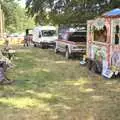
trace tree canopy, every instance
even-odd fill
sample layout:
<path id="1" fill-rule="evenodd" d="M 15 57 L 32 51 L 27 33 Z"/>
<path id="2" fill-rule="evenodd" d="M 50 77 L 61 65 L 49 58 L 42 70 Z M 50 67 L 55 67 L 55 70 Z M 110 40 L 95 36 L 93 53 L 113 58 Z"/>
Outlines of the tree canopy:
<path id="1" fill-rule="evenodd" d="M 85 22 L 86 20 L 94 18 L 96 16 L 98 16 L 104 12 L 117 7 L 120 7 L 120 0 L 27 0 L 26 2 L 26 6 L 28 15 L 34 16 L 37 23 L 42 24 L 50 23 L 57 24 L 63 24 L 80 23 Z"/>
<path id="2" fill-rule="evenodd" d="M 6 31 L 11 32 L 20 32 L 27 28 L 32 28 L 34 25 L 34 21 L 30 18 L 32 17 L 34 18 L 36 23 L 41 24 L 51 24 L 49 23 L 56 24 L 76 24 L 82 23 L 87 21 L 85 20 L 91 19 L 97 16 L 98 16 L 106 11 L 107 11 L 114 8 L 120 7 L 120 0 L 26 0 L 26 10 L 19 5 L 17 1 L 20 1 L 18 0 L 0 0 L 0 3 L 3 10 L 5 14 L 5 25 Z M 27 11 L 27 16 L 26 14 Z"/>
<path id="3" fill-rule="evenodd" d="M 28 28 L 32 28 L 34 26 L 34 22 L 33 19 L 27 17 L 26 14 L 25 9 L 20 6 L 16 0 L 0 0 L 0 3 L 5 15 L 5 25 L 6 31 L 11 33 L 16 32 L 22 32 L 26 29 Z"/>

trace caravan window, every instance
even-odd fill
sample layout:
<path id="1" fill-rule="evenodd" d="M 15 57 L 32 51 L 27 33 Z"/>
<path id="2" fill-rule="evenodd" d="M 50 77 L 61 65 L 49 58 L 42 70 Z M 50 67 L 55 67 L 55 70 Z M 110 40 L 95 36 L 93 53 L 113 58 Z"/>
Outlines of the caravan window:
<path id="1" fill-rule="evenodd" d="M 55 36 L 56 35 L 56 31 L 54 30 L 42 30 L 42 36 L 45 37 Z"/>
<path id="2" fill-rule="evenodd" d="M 94 29 L 94 41 L 101 42 L 106 42 L 107 40 L 107 30 L 105 25 L 103 28 L 99 30 L 98 29 L 97 30 L 95 26 L 93 29 Z"/>
<path id="3" fill-rule="evenodd" d="M 119 36 L 119 25 L 116 25 L 116 29 L 115 38 L 115 43 L 116 45 L 119 44 L 120 39 Z"/>
<path id="4" fill-rule="evenodd" d="M 115 34 L 115 43 L 116 45 L 119 44 L 119 38 L 118 34 Z"/>
<path id="5" fill-rule="evenodd" d="M 116 33 L 119 33 L 119 25 L 116 25 Z"/>

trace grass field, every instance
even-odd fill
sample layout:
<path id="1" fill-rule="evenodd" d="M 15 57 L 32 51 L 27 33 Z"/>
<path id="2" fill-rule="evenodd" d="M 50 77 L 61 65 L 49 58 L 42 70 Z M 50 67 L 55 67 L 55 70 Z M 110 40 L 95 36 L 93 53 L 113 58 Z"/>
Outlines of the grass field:
<path id="1" fill-rule="evenodd" d="M 72 60 L 66 61 L 62 55 L 56 55 L 53 50 L 42 50 L 38 48 L 25 48 L 19 47 L 16 52 L 17 52 L 15 60 L 12 62 L 16 65 L 15 68 L 8 71 L 8 76 L 17 81 L 13 85 L 5 86 L 0 86 L 0 120 L 120 120 L 120 79 L 114 80 L 106 80 L 100 76 L 93 74 L 86 69 L 88 68 L 80 66 L 78 60 Z"/>

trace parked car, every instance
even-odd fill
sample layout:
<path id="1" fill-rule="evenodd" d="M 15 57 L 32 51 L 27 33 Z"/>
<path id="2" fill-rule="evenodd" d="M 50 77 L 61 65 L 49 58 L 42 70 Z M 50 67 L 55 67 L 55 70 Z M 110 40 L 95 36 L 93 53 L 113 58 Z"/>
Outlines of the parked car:
<path id="1" fill-rule="evenodd" d="M 68 59 L 74 55 L 80 56 L 80 55 L 85 53 L 86 51 L 86 31 L 76 31 L 72 32 L 74 31 L 70 32 L 69 31 L 65 32 L 63 35 L 62 34 L 56 42 L 55 52 L 57 53 L 58 52 L 64 52 L 65 54 L 66 59 Z"/>

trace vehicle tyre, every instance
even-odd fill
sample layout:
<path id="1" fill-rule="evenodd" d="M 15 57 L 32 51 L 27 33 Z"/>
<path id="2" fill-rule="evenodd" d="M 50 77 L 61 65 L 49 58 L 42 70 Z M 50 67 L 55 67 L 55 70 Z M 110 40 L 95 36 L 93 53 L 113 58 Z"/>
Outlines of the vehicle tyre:
<path id="1" fill-rule="evenodd" d="M 55 46 L 54 50 L 57 55 L 58 51 L 58 50 Z"/>
<path id="2" fill-rule="evenodd" d="M 70 57 L 69 50 L 70 49 L 66 48 L 65 57 L 67 59 L 71 58 Z"/>
<path id="3" fill-rule="evenodd" d="M 34 42 L 34 47 L 38 47 L 37 46 Z"/>
<path id="4" fill-rule="evenodd" d="M 46 43 L 45 48 L 48 49 L 48 44 L 47 45 Z"/>
<path id="5" fill-rule="evenodd" d="M 40 48 L 42 48 L 43 50 L 44 46 L 41 42 L 40 44 Z"/>

